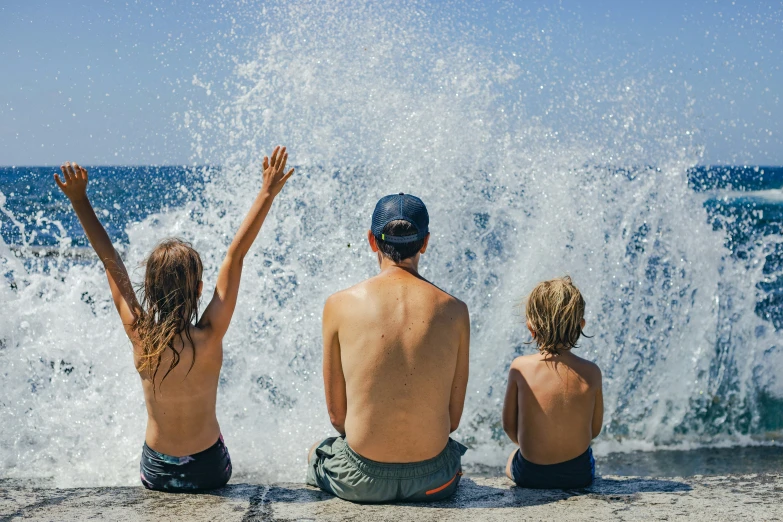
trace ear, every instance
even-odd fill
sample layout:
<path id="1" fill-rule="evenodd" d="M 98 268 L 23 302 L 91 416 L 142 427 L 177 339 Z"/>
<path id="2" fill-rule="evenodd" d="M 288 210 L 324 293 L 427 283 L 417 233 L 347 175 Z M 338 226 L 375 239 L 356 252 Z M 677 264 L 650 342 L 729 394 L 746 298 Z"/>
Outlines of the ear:
<path id="1" fill-rule="evenodd" d="M 584 318 L 583 318 L 580 323 L 580 327 L 583 331 L 586 323 L 586 322 Z"/>
<path id="2" fill-rule="evenodd" d="M 421 254 L 425 253 L 426 250 L 428 246 L 428 244 L 430 237 L 430 233 L 427 233 L 427 234 L 425 237 L 422 247 L 419 252 Z"/>
<path id="3" fill-rule="evenodd" d="M 378 252 L 379 249 L 374 235 L 373 234 L 371 230 L 368 230 L 367 236 L 370 247 L 373 253 L 374 252 Z"/>
<path id="4" fill-rule="evenodd" d="M 203 281 L 200 280 L 198 284 L 198 297 L 201 297 L 203 288 Z"/>
<path id="5" fill-rule="evenodd" d="M 525 322 L 528 329 L 531 334 L 531 335 L 535 340 L 536 334 L 536 333 L 532 326 L 532 325 L 529 320 Z"/>

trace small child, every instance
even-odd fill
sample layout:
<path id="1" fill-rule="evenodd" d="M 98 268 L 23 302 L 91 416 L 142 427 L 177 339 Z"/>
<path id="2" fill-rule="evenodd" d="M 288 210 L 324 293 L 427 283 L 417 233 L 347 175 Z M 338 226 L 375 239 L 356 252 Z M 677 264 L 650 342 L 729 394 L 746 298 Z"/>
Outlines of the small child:
<path id="1" fill-rule="evenodd" d="M 255 239 L 276 196 L 293 173 L 294 168 L 285 173 L 287 154 L 285 148 L 276 147 L 270 159 L 264 156 L 262 187 L 230 246 L 219 271 L 213 298 L 199 319 L 198 308 L 202 287 L 202 266 L 200 256 L 189 244 L 174 238 L 158 244 L 146 261 L 142 306 L 138 302 L 124 264 L 95 213 L 86 194 L 89 174 L 77 164 L 65 163 L 61 168 L 64 180 L 54 173 L 55 182 L 69 199 L 91 244 L 105 268 L 113 300 L 133 348 L 134 362 L 142 381 L 148 415 L 148 419 L 140 466 L 142 484 L 149 489 L 173 492 L 189 492 L 223 487 L 231 477 L 232 469 L 230 458 L 222 438 L 215 411 L 217 388 L 222 362 L 222 340 L 229 326 L 236 303 L 244 258 Z"/>
<path id="2" fill-rule="evenodd" d="M 594 463 L 590 443 L 600 432 L 603 420 L 602 378 L 598 366 L 575 355 L 571 351 L 583 333 L 585 301 L 569 276 L 539 283 L 527 299 L 526 308 L 527 326 L 539 350 L 538 354 L 517 357 L 511 364 L 502 420 L 504 431 L 519 448 L 510 455 L 506 468 L 506 475 L 521 487 L 561 489 L 580 488 L 590 485 L 594 478 Z"/>

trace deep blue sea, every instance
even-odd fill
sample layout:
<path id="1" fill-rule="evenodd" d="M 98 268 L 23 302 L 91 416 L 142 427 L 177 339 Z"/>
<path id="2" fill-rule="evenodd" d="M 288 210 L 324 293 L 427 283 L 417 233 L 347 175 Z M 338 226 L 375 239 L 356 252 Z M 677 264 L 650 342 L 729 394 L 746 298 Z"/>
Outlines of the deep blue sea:
<path id="1" fill-rule="evenodd" d="M 88 167 L 90 179 L 88 191 L 96 212 L 114 241 L 126 242 L 125 228 L 129 223 L 141 220 L 150 214 L 160 212 L 179 205 L 198 194 L 201 187 L 200 170 L 173 166 L 158 167 L 138 166 L 134 167 Z M 4 211 L 1 218 L 0 229 L 4 241 L 11 245 L 26 245 L 38 247 L 57 247 L 60 232 L 54 222 L 61 224 L 70 239 L 70 247 L 88 247 L 87 240 L 67 200 L 54 183 L 53 176 L 60 168 L 46 167 L 2 167 L 0 171 L 0 190 L 6 197 L 5 208 L 13 217 Z"/>

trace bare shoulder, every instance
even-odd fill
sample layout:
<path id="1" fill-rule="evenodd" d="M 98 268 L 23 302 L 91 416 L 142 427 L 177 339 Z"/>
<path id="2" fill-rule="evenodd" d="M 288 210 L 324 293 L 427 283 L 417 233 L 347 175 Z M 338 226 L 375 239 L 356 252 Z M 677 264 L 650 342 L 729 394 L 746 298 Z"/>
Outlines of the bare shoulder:
<path id="1" fill-rule="evenodd" d="M 438 291 L 443 294 L 446 306 L 456 314 L 457 314 L 459 319 L 469 319 L 469 311 L 466 303 L 451 295 L 440 290 Z"/>
<path id="2" fill-rule="evenodd" d="M 362 299 L 367 293 L 366 282 L 362 282 L 346 289 L 334 293 L 327 298 L 324 305 L 324 316 L 330 315 L 334 318 L 334 314 L 339 314 L 341 310 L 350 308 L 355 306 L 357 301 Z"/>
<path id="3" fill-rule="evenodd" d="M 579 363 L 579 372 L 587 382 L 594 386 L 600 386 L 602 379 L 602 373 L 598 365 L 586 359 L 576 356 L 574 356 Z"/>
<path id="4" fill-rule="evenodd" d="M 430 295 L 425 295 L 426 302 L 432 307 L 433 312 L 453 328 L 456 329 L 466 336 L 470 336 L 470 318 L 468 308 L 464 302 L 432 285 L 433 290 Z"/>
<path id="5" fill-rule="evenodd" d="M 334 293 L 329 296 L 326 301 L 326 306 L 338 306 L 348 301 L 358 298 L 367 293 L 366 284 L 366 280 L 350 287 Z"/>
<path id="6" fill-rule="evenodd" d="M 195 326 L 191 325 L 187 334 L 184 334 L 181 342 L 192 342 L 195 352 L 212 355 L 216 361 L 218 360 L 222 362 L 222 337 L 213 335 L 210 329 L 199 328 Z"/>
<path id="7" fill-rule="evenodd" d="M 430 281 L 422 278 L 421 280 L 422 284 L 421 288 L 427 289 L 426 291 L 428 295 L 433 301 L 441 310 L 445 310 L 452 314 L 456 314 L 459 319 L 469 319 L 469 313 L 467 304 L 451 294 L 442 289 Z"/>
<path id="8" fill-rule="evenodd" d="M 511 364 L 511 369 L 515 369 L 521 373 L 526 369 L 538 363 L 541 358 L 539 354 L 530 354 L 516 357 Z"/>

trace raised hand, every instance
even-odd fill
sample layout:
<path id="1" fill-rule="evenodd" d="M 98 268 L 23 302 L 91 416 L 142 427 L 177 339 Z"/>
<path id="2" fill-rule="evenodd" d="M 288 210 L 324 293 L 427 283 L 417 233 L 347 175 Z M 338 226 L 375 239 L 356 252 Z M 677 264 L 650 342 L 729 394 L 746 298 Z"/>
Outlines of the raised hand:
<path id="1" fill-rule="evenodd" d="M 277 146 L 269 159 L 266 155 L 263 160 L 263 182 L 262 187 L 229 247 L 224 261 L 218 273 L 218 277 L 213 297 L 199 320 L 198 326 L 210 332 L 211 337 L 222 339 L 228 328 L 236 305 L 244 259 L 256 238 L 276 196 L 293 173 L 293 168 L 286 173 L 285 169 L 288 156 L 285 147 Z"/>
<path id="2" fill-rule="evenodd" d="M 133 340 L 136 334 L 133 326 L 141 310 L 137 301 L 134 291 L 123 262 L 113 245 L 109 236 L 97 217 L 86 194 L 86 189 L 88 182 L 88 171 L 75 163 L 67 162 L 61 166 L 62 178 L 55 172 L 54 179 L 58 186 L 69 199 L 90 243 L 94 249 L 105 268 L 114 303 L 119 313 L 127 334 Z"/>
<path id="3" fill-rule="evenodd" d="M 288 180 L 294 174 L 294 167 L 285 174 L 285 169 L 288 157 L 285 147 L 276 146 L 270 158 L 265 156 L 263 160 L 263 180 L 262 191 L 266 191 L 273 197 L 277 195 Z"/>
<path id="4" fill-rule="evenodd" d="M 59 175 L 55 172 L 54 177 L 55 181 L 64 194 L 72 201 L 78 200 L 86 197 L 86 189 L 88 182 L 88 175 L 87 170 L 75 163 L 67 162 L 61 166 L 61 171 L 63 175 L 64 181 L 60 179 Z"/>

